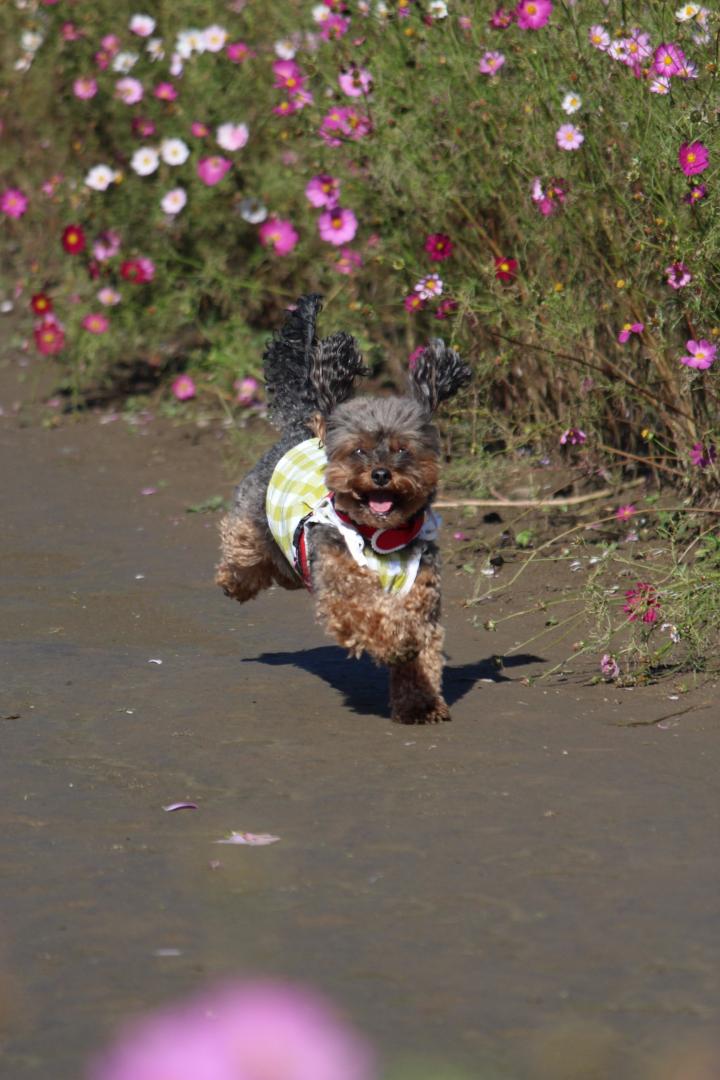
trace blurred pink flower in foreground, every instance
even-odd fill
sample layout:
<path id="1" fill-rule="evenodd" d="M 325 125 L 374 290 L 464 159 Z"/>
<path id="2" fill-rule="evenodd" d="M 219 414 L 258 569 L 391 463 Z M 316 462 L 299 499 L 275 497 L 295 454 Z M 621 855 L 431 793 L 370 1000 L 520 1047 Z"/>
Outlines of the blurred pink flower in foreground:
<path id="1" fill-rule="evenodd" d="M 113 1047 L 89 1066 L 87 1080 L 375 1080 L 376 1072 L 371 1048 L 324 1000 L 305 990 L 265 980 L 225 985 L 158 1012 L 127 1027 Z"/>
<path id="2" fill-rule="evenodd" d="M 222 180 L 231 166 L 231 161 L 219 155 L 207 157 L 201 158 L 197 165 L 197 173 L 202 182 L 209 186 L 213 186 Z"/>
<path id="3" fill-rule="evenodd" d="M 177 377 L 173 382 L 171 387 L 173 395 L 180 401 L 191 400 L 196 394 L 196 386 L 193 379 L 188 375 L 184 374 Z"/>
<path id="4" fill-rule="evenodd" d="M 299 236 L 290 221 L 271 217 L 260 226 L 259 233 L 260 242 L 266 247 L 272 246 L 276 254 L 281 255 L 287 254 L 293 250 L 299 240 Z"/>

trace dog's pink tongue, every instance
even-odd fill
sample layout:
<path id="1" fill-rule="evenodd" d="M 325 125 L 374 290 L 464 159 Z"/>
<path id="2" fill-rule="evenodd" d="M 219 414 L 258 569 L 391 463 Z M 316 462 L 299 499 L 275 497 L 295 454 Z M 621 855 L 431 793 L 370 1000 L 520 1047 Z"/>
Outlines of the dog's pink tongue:
<path id="1" fill-rule="evenodd" d="M 369 499 L 368 501 L 370 509 L 375 513 L 382 514 L 389 512 L 392 509 L 393 503 L 391 499 L 384 500 L 378 499 Z"/>

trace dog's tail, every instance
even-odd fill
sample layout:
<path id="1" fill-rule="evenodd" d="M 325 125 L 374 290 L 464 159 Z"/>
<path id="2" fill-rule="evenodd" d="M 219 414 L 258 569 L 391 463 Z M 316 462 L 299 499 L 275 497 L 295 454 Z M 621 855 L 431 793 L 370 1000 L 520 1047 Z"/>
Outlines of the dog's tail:
<path id="1" fill-rule="evenodd" d="M 264 358 L 265 383 L 269 404 L 269 419 L 283 431 L 299 425 L 312 426 L 318 417 L 324 419 L 333 409 L 352 394 L 356 377 L 367 374 L 357 343 L 351 335 L 341 332 L 321 340 L 316 337 L 316 320 L 322 306 L 322 298 L 315 293 L 299 298 L 281 330 L 275 333 L 265 349 Z"/>

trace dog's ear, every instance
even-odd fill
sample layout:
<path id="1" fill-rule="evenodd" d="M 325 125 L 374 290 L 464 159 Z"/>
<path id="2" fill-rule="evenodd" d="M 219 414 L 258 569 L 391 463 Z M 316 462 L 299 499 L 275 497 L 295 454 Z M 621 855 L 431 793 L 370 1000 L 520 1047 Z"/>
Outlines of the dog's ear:
<path id="1" fill-rule="evenodd" d="M 357 343 L 351 335 L 345 332 L 338 332 L 319 341 L 314 350 L 311 374 L 311 379 L 316 391 L 321 414 L 326 417 L 335 407 L 352 396 L 356 377 L 368 375 L 368 370 L 365 366 Z"/>
<path id="2" fill-rule="evenodd" d="M 431 415 L 442 402 L 448 399 L 469 383 L 473 374 L 470 368 L 455 351 L 447 347 L 441 339 L 433 339 L 420 355 L 409 373 L 410 392 L 413 398 L 421 404 Z"/>

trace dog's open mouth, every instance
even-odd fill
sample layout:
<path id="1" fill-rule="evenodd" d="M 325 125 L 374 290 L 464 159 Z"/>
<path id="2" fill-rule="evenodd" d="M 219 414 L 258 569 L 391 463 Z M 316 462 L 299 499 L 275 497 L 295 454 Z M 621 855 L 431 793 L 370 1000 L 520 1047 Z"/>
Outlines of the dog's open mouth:
<path id="1" fill-rule="evenodd" d="M 375 514 L 382 516 L 389 514 L 393 509 L 395 504 L 393 499 L 384 493 L 367 495 L 367 504 L 370 510 Z"/>

